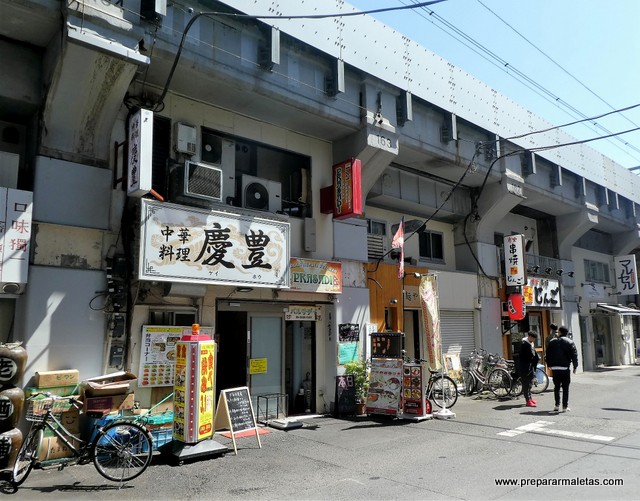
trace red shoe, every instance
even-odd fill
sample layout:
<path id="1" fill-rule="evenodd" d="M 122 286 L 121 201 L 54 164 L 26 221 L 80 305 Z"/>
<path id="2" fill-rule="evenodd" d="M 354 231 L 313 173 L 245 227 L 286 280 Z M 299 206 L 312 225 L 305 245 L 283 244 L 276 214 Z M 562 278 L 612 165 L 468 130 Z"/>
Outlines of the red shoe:
<path id="1" fill-rule="evenodd" d="M 528 400 L 526 404 L 527 407 L 537 407 L 536 403 L 532 400 Z"/>
<path id="2" fill-rule="evenodd" d="M 535 399 L 530 399 L 530 400 L 533 404 L 537 404 L 537 401 L 533 400 Z"/>

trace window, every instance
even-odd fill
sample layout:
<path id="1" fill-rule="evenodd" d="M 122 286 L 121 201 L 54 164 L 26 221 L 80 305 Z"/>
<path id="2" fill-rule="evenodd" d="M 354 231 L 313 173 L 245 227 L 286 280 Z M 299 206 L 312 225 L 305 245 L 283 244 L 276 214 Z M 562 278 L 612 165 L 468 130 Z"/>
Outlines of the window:
<path id="1" fill-rule="evenodd" d="M 589 282 L 593 282 L 609 284 L 610 282 L 609 269 L 609 265 L 606 263 L 590 260 L 585 259 L 584 262 L 585 277 L 585 281 Z"/>
<path id="2" fill-rule="evenodd" d="M 152 310 L 149 314 L 149 325 L 178 326 L 190 326 L 196 322 L 196 310 Z"/>
<path id="3" fill-rule="evenodd" d="M 444 262 L 443 245 L 443 234 L 439 232 L 425 231 L 427 230 L 418 232 L 419 240 L 419 254 L 421 259 L 425 259 L 433 261 Z"/>
<path id="4" fill-rule="evenodd" d="M 386 235 L 386 227 L 387 227 L 386 223 L 387 222 L 369 219 L 367 221 L 367 230 L 368 234 L 377 235 Z"/>

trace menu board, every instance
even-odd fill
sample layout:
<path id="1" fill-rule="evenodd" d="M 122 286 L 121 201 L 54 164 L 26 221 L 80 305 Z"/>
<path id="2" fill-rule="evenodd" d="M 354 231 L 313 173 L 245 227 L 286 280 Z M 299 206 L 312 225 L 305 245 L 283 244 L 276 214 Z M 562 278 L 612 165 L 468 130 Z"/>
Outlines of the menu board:
<path id="1" fill-rule="evenodd" d="M 396 332 L 388 332 L 383 333 L 371 333 L 371 358 L 402 358 L 403 342 L 404 334 Z"/>
<path id="2" fill-rule="evenodd" d="M 174 383 L 175 371 L 176 343 L 181 339 L 183 327 L 169 326 L 142 326 L 142 335 L 140 368 L 138 372 L 138 385 L 142 387 L 157 387 L 172 386 Z"/>
<path id="3" fill-rule="evenodd" d="M 351 374 L 347 375 L 340 375 L 336 377 L 335 402 L 335 412 L 336 416 L 349 415 L 355 414 L 356 404 L 356 394 L 354 380 L 354 376 Z"/>
<path id="4" fill-rule="evenodd" d="M 370 381 L 366 405 L 366 410 L 367 414 L 375 414 L 398 415 L 400 408 L 403 371 L 403 359 L 371 359 Z"/>
<path id="5" fill-rule="evenodd" d="M 255 430 L 255 434 L 259 445 L 261 448 L 260 438 L 252 405 L 248 387 L 240 387 L 222 390 L 219 399 L 214 424 L 216 430 L 225 428 L 230 430 L 235 452 L 237 455 L 237 449 L 235 439 L 235 434 L 248 430 Z"/>
<path id="6" fill-rule="evenodd" d="M 425 386 L 423 365 L 417 364 L 405 364 L 403 368 L 403 408 L 404 414 L 415 415 L 421 416 L 431 412 L 430 403 L 425 400 Z"/>

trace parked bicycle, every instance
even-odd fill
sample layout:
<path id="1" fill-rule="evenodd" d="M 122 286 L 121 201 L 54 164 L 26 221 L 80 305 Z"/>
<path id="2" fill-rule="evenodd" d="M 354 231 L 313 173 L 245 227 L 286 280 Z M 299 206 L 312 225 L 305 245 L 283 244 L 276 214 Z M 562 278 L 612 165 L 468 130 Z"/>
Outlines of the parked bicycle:
<path id="1" fill-rule="evenodd" d="M 532 380 L 531 393 L 534 394 L 540 394 L 547 390 L 549 383 L 549 378 L 546 372 L 543 364 L 538 364 Z M 523 392 L 522 381 L 515 371 L 515 366 L 512 371 L 513 380 L 510 392 L 511 396 L 516 397 L 520 396 Z"/>
<path id="2" fill-rule="evenodd" d="M 462 360 L 462 371 L 465 390 L 465 394 L 468 395 L 488 389 L 497 397 L 504 397 L 508 395 L 511 390 L 512 384 L 512 377 L 507 369 L 507 365 L 503 359 L 482 349 L 476 349 L 466 358 Z"/>
<path id="3" fill-rule="evenodd" d="M 12 471 L 11 481 L 16 487 L 22 484 L 34 468 L 47 469 L 55 467 L 61 469 L 69 465 L 93 463 L 99 474 L 109 480 L 122 483 L 134 479 L 143 473 L 151 462 L 153 451 L 152 438 L 146 427 L 133 421 L 117 420 L 104 425 L 95 424 L 95 438 L 88 441 L 81 440 L 67 430 L 60 420 L 60 414 L 73 408 L 80 409 L 83 403 L 73 397 L 63 397 L 45 393 L 35 393 L 29 398 L 26 419 L 33 423 L 22 444 Z M 49 430 L 71 450 L 73 457 L 44 461 L 39 458 L 39 452 L 43 439 L 45 430 Z"/>

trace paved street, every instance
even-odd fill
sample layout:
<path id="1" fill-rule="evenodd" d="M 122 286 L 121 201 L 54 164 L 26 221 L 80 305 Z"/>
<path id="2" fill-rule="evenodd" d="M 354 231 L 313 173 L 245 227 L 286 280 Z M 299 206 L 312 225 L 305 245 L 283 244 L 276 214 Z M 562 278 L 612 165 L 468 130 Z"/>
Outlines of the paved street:
<path id="1" fill-rule="evenodd" d="M 303 428 L 286 432 L 275 430 L 261 436 L 262 449 L 254 437 L 238 439 L 238 454 L 230 453 L 211 459 L 196 459 L 178 467 L 159 454 L 147 472 L 121 489 L 99 476 L 92 465 L 71 467 L 62 471 L 34 471 L 17 493 L 6 482 L 1 490 L 17 499 L 180 499 L 244 500 L 288 499 L 560 499 L 601 500 L 639 499 L 640 485 L 640 367 L 622 367 L 603 371 L 579 374 L 573 377 L 570 413 L 554 414 L 552 390 L 538 397 L 538 408 L 526 408 L 522 399 L 499 401 L 487 395 L 460 398 L 454 409 L 456 419 L 411 422 L 375 417 L 340 419 L 321 417 L 306 420 Z M 217 434 L 215 440 L 231 448 L 231 441 Z M 555 482 L 575 485 L 547 485 Z M 511 481 L 516 485 L 497 485 Z"/>

